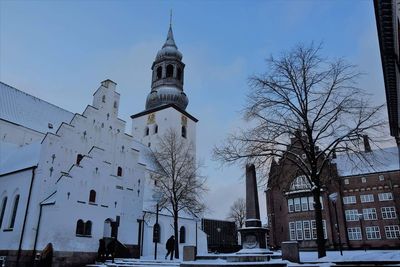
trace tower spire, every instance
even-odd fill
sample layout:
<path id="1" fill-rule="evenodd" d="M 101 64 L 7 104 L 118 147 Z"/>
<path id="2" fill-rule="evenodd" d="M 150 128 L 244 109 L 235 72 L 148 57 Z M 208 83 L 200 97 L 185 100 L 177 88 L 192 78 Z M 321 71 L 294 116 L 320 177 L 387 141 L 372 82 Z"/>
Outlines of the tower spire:
<path id="1" fill-rule="evenodd" d="M 172 9 L 170 9 L 170 29 L 172 26 Z"/>

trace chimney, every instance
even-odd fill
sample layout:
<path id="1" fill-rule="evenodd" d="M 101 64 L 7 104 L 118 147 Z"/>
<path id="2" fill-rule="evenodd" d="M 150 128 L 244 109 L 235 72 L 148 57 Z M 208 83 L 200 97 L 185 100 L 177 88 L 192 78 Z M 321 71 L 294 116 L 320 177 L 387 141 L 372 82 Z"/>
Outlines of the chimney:
<path id="1" fill-rule="evenodd" d="M 363 135 L 364 148 L 365 152 L 370 152 L 372 151 L 371 148 L 369 141 L 368 135 Z"/>

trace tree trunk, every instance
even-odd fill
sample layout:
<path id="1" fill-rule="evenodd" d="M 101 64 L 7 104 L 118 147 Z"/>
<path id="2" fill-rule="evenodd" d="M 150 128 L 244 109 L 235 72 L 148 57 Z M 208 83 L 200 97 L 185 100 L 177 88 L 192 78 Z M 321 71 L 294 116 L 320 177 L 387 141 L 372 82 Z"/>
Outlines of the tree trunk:
<path id="1" fill-rule="evenodd" d="M 320 198 L 320 188 L 318 188 L 313 191 L 314 203 L 316 204 L 314 205 L 315 213 L 315 217 L 317 236 L 317 241 L 316 239 L 318 254 L 318 258 L 321 258 L 326 256 L 326 252 L 324 235 L 322 219 L 322 214 Z"/>
<path id="2" fill-rule="evenodd" d="M 175 212 L 174 215 L 174 228 L 175 244 L 175 258 L 178 259 L 179 259 L 179 245 L 178 224 L 178 212 Z"/>

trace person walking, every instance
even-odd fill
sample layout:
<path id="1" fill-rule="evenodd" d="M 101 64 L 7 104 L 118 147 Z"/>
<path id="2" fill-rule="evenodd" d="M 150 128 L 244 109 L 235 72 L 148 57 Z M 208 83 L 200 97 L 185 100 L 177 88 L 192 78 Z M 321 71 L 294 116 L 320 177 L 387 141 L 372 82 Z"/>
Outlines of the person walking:
<path id="1" fill-rule="evenodd" d="M 173 235 L 167 240 L 166 245 L 167 253 L 165 257 L 166 260 L 168 256 L 169 254 L 170 256 L 170 260 L 174 259 L 173 258 L 175 244 L 175 240 Z"/>

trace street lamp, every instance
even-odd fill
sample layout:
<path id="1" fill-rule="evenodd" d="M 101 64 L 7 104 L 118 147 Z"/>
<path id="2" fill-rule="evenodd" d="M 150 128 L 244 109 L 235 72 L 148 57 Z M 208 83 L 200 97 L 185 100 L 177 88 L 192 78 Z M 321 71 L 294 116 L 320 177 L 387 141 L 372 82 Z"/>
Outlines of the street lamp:
<path id="1" fill-rule="evenodd" d="M 362 246 L 364 247 L 364 251 L 366 251 L 365 240 L 364 242 L 363 227 L 362 221 L 363 217 L 363 215 L 364 214 L 360 213 L 358 215 L 357 213 L 360 222 L 361 234 Z"/>
<path id="2" fill-rule="evenodd" d="M 336 224 L 335 226 L 338 238 L 339 246 L 339 248 L 341 256 L 343 256 L 342 245 L 340 233 L 340 231 L 338 219 L 338 215 L 336 203 L 337 203 L 338 193 L 336 192 L 329 195 L 329 198 L 332 202 L 334 207 L 336 220 Z"/>
<path id="3" fill-rule="evenodd" d="M 154 254 L 154 260 L 158 259 L 157 258 L 157 246 L 160 239 L 160 231 L 158 222 L 159 208 L 159 202 L 162 196 L 162 193 L 160 192 L 155 192 L 152 196 L 153 200 L 156 201 L 156 221 L 153 230 L 153 242 L 155 243 Z"/>

